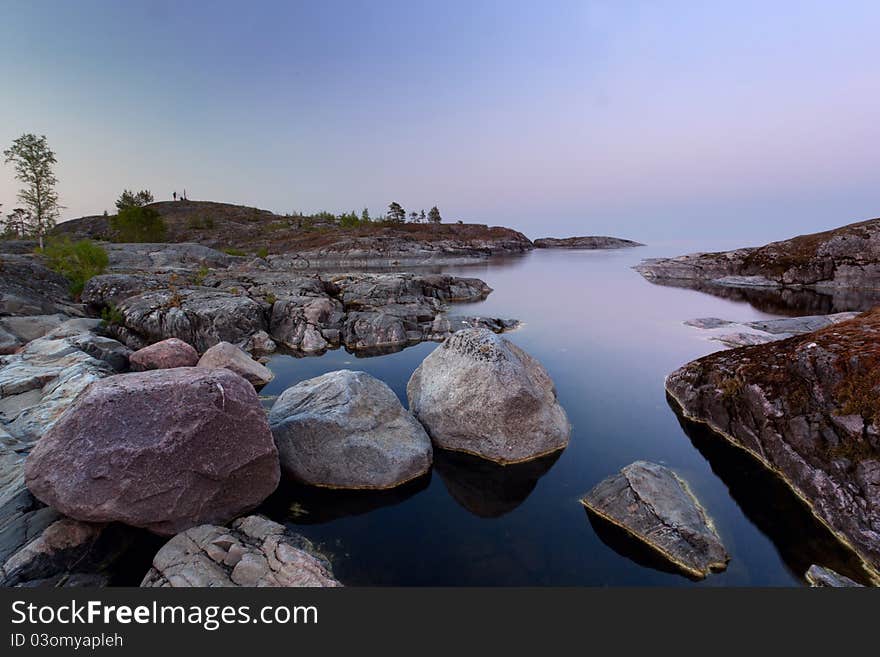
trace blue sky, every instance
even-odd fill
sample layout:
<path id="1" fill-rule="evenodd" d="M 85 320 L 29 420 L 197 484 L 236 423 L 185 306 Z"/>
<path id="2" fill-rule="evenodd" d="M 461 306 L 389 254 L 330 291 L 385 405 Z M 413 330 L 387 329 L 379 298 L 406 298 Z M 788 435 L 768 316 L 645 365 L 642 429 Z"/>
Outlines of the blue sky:
<path id="1" fill-rule="evenodd" d="M 393 199 L 415 210 L 438 204 L 447 218 L 515 226 L 531 236 L 605 233 L 653 242 L 691 237 L 755 243 L 880 215 L 880 3 L 872 2 L 510 2 L 128 2 L 0 0 L 0 141 L 4 146 L 24 131 L 46 134 L 58 154 L 60 187 L 66 218 L 109 210 L 122 187 L 150 188 L 159 199 L 186 188 L 190 198 L 244 203 L 279 211 L 382 209 Z M 14 206 L 15 183 L 9 166 L 0 168 L 0 204 Z"/>

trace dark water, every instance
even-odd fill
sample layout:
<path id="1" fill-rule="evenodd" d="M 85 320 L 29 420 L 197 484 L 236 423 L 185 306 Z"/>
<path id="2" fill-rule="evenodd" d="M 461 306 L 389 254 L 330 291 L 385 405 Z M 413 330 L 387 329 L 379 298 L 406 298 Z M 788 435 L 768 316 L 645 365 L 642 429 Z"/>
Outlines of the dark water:
<path id="1" fill-rule="evenodd" d="M 652 285 L 629 268 L 642 258 L 677 254 L 693 249 L 679 245 L 604 252 L 574 251 L 537 251 L 523 257 L 446 271 L 483 278 L 495 291 L 483 302 L 462 307 L 465 313 L 519 318 L 524 327 L 506 336 L 539 359 L 550 373 L 574 427 L 570 447 L 552 458 L 505 468 L 458 454 L 438 453 L 431 474 L 398 490 L 379 493 L 343 493 L 286 485 L 268 501 L 264 511 L 317 542 L 332 560 L 338 578 L 350 585 L 669 585 L 680 586 L 800 585 L 806 568 L 814 561 L 857 576 L 857 565 L 787 488 L 746 455 L 705 430 L 680 419 L 666 400 L 663 377 L 683 363 L 722 347 L 704 332 L 681 325 L 685 319 L 713 316 L 742 321 L 770 317 L 759 300 L 721 297 L 692 290 Z M 666 464 L 687 480 L 713 519 L 732 557 L 728 570 L 697 583 L 671 571 L 630 540 L 587 516 L 578 499 L 595 484 L 638 458 Z M 276 395 L 294 383 L 339 368 L 361 369 L 388 383 L 406 405 L 405 386 L 412 372 L 436 344 L 424 343 L 394 354 L 363 359 L 339 350 L 317 358 L 275 357 L 270 365 L 277 377 L 261 394 Z M 769 305 L 779 314 L 797 314 L 796 306 Z M 821 299 L 811 299 L 806 306 L 823 307 Z"/>

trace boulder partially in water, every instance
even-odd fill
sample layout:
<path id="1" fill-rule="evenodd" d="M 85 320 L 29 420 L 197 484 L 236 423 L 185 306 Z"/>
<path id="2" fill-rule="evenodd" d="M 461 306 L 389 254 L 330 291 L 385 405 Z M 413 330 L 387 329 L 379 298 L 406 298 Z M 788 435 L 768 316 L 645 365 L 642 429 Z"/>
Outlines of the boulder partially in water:
<path id="1" fill-rule="evenodd" d="M 571 426 L 564 410 L 558 402 L 555 387 L 549 375 L 540 363 L 517 346 L 487 329 L 466 329 L 453 334 L 421 363 L 408 382 L 407 393 L 411 410 L 426 428 L 434 443 L 441 448 L 468 453 L 503 464 L 522 462 L 563 449 L 569 442 Z"/>
<path id="2" fill-rule="evenodd" d="M 132 353 L 129 357 L 130 367 L 136 372 L 152 370 L 186 367 L 194 367 L 199 361 L 198 353 L 192 346 L 177 338 L 169 338 L 142 348 Z"/>
<path id="3" fill-rule="evenodd" d="M 276 401 L 269 414 L 270 425 L 275 438 L 284 472 L 297 481 L 312 485 L 336 488 L 367 489 L 384 489 L 397 486 L 425 474 L 431 466 L 432 450 L 430 439 L 418 421 L 403 407 L 395 394 L 387 385 L 364 372 L 339 370 L 302 382 L 285 390 Z"/>
<path id="4" fill-rule="evenodd" d="M 171 534 L 207 522 L 225 522 L 258 505 L 276 489 L 280 476 L 278 456 L 264 411 L 252 385 L 233 372 L 222 369 L 178 368 L 112 376 L 92 384 L 37 443 L 25 462 L 26 485 L 37 498 L 70 517 L 87 522 L 118 521 L 161 534 Z"/>
<path id="5" fill-rule="evenodd" d="M 223 368 L 228 369 L 243 377 L 256 387 L 264 386 L 275 377 L 270 370 L 255 360 L 248 354 L 238 347 L 228 342 L 221 342 L 206 351 L 198 361 L 198 367 L 207 368 Z"/>
<path id="6" fill-rule="evenodd" d="M 289 532 L 281 525 L 259 516 L 248 516 L 234 521 L 229 528 L 211 525 L 197 526 L 175 536 L 160 549 L 142 583 L 141 587 L 337 587 L 342 585 L 332 576 L 329 563 L 307 539 Z"/>
<path id="7" fill-rule="evenodd" d="M 726 569 L 729 556 L 705 511 L 684 482 L 669 469 L 653 463 L 638 461 L 625 467 L 618 473 L 602 481 L 580 500 L 588 511 L 622 529 L 646 544 L 685 573 L 696 578 L 705 578 L 709 573 Z"/>

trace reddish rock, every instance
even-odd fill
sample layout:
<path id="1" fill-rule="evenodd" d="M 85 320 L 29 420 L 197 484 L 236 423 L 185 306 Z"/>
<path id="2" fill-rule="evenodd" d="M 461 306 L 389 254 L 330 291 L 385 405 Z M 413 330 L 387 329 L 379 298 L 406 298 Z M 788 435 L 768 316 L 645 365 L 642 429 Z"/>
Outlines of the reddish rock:
<path id="1" fill-rule="evenodd" d="M 252 385 L 238 375 L 225 369 L 178 368 L 114 376 L 91 385 L 35 446 L 25 464 L 26 485 L 37 498 L 70 517 L 87 522 L 117 521 L 169 535 L 205 523 L 224 523 L 257 506 L 276 489 L 280 475 L 279 458 L 265 414 Z"/>
<path id="2" fill-rule="evenodd" d="M 139 372 L 151 370 L 167 369 L 183 367 L 196 367 L 200 357 L 194 348 L 182 340 L 175 338 L 169 338 L 135 351 L 130 357 L 130 364 L 133 371 Z"/>

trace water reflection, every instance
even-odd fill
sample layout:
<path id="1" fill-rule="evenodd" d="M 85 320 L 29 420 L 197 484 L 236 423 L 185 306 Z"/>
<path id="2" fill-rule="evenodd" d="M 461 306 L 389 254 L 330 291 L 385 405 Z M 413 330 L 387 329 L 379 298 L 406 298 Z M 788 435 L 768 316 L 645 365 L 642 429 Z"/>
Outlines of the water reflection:
<path id="1" fill-rule="evenodd" d="M 829 314 L 850 311 L 863 311 L 871 309 L 880 303 L 880 290 L 832 289 L 822 290 L 782 288 L 744 287 L 729 287 L 702 281 L 671 281 L 649 280 L 656 285 L 694 290 L 729 300 L 748 303 L 759 311 L 776 315 L 796 316 Z"/>
<path id="2" fill-rule="evenodd" d="M 443 450 L 434 450 L 434 467 L 452 498 L 468 511 L 481 518 L 495 518 L 505 515 L 520 506 L 534 489 L 539 479 L 549 471 L 559 458 L 561 451 L 524 463 L 503 466 L 468 454 Z"/>
<path id="3" fill-rule="evenodd" d="M 776 475 L 743 450 L 736 447 L 704 425 L 693 422 L 682 416 L 676 402 L 667 398 L 682 428 L 694 446 L 708 462 L 713 472 L 727 487 L 730 496 L 749 520 L 771 540 L 785 565 L 794 576 L 802 580 L 810 564 L 820 564 L 867 585 L 870 581 L 858 558 L 838 541 L 829 530 L 814 517 L 805 503 Z"/>
<path id="4" fill-rule="evenodd" d="M 342 518 L 366 514 L 381 508 L 399 504 L 428 488 L 431 480 L 431 472 L 403 485 L 387 490 L 345 490 L 329 489 L 297 484 L 292 482 L 283 482 L 279 488 L 264 504 L 260 511 L 278 521 L 301 525 L 321 524 Z"/>

